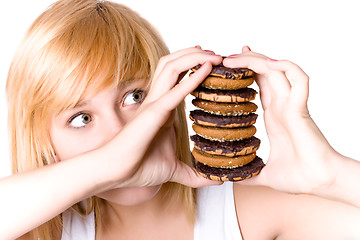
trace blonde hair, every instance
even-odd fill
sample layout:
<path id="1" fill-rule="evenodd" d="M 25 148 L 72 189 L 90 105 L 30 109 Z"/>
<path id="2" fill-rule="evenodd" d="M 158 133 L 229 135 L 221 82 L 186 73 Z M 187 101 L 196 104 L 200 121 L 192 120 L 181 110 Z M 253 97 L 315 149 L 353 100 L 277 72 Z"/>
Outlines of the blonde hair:
<path id="1" fill-rule="evenodd" d="M 105 88 L 115 88 L 120 82 L 129 80 L 136 75 L 150 79 L 160 58 L 168 53 L 168 49 L 157 33 L 150 24 L 136 13 L 123 5 L 105 1 L 89 0 L 60 0 L 52 5 L 42 14 L 37 18 L 28 31 L 14 58 L 10 68 L 6 87 L 9 106 L 9 121 L 11 156 L 13 173 L 23 172 L 32 169 L 38 168 L 52 163 L 55 155 L 49 134 L 50 118 L 61 111 L 72 108 L 86 95 L 94 94 Z M 177 157 L 188 164 L 192 164 L 189 148 L 184 102 L 177 107 L 175 125 L 177 136 Z M 194 220 L 195 206 L 195 190 L 176 183 L 168 183 L 163 186 L 164 196 L 185 202 L 189 216 Z M 61 230 L 61 216 L 58 216 L 31 232 L 34 239 L 54 239 L 53 233 Z M 99 211 L 95 197 L 92 201 L 88 200 L 87 209 L 83 209 L 78 205 L 72 208 L 83 214 L 88 214 L 91 210 Z"/>

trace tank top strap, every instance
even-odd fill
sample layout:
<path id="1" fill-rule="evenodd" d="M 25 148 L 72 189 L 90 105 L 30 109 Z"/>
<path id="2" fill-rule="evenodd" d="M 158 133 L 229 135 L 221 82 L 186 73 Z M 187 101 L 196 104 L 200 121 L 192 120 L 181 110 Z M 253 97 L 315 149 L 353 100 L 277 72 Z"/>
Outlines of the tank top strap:
<path id="1" fill-rule="evenodd" d="M 225 240 L 242 240 L 235 208 L 233 188 L 233 182 L 226 182 L 221 185 L 215 186 L 208 186 L 197 189 L 197 218 L 194 230 L 194 240 L 222 239 Z"/>
<path id="2" fill-rule="evenodd" d="M 77 213 L 71 210 L 66 210 L 62 215 L 63 221 L 63 225 L 62 236 L 61 240 L 95 240 L 95 223 L 94 212 L 92 212 L 88 215 L 84 216 Z"/>

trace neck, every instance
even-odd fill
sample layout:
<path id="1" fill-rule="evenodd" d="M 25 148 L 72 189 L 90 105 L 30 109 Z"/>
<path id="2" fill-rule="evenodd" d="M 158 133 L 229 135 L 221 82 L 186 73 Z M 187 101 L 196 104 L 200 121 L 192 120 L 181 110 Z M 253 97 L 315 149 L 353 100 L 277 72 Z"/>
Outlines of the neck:
<path id="1" fill-rule="evenodd" d="M 186 213 L 184 205 L 181 200 L 175 200 L 171 199 L 164 194 L 164 189 L 162 188 L 154 197 L 149 200 L 136 205 L 128 206 L 119 205 L 111 202 L 105 201 L 101 204 L 100 209 L 102 223 L 98 233 L 102 235 L 116 235 L 115 231 L 123 236 L 137 231 L 156 231 L 156 228 L 160 233 L 164 227 L 175 222 L 180 221 L 179 223 L 188 225 L 191 229 L 193 224 L 189 219 Z M 166 227 L 170 229 L 172 227 Z"/>

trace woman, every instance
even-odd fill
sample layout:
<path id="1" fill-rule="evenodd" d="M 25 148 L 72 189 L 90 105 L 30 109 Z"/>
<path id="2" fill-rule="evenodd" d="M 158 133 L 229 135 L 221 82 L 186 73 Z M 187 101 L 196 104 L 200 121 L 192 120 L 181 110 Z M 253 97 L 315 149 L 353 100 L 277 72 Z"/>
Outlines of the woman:
<path id="1" fill-rule="evenodd" d="M 62 0 L 55 3 L 36 20 L 29 30 L 14 59 L 9 74 L 7 86 L 13 167 L 14 175 L 0 181 L 0 191 L 8 196 L 0 205 L 4 217 L 0 221 L 3 228 L 0 233 L 1 238 L 44 239 L 132 239 L 201 239 L 208 235 L 222 239 L 226 237 L 255 239 L 293 236 L 310 237 L 318 234 L 327 237 L 359 236 L 354 225 L 338 226 L 337 233 L 327 228 L 341 217 L 353 223 L 360 211 L 354 207 L 306 195 L 295 196 L 262 187 L 246 187 L 229 183 L 217 186 L 221 183 L 204 180 L 191 167 L 183 99 L 202 82 L 211 70 L 211 66 L 221 63 L 222 57 L 199 47 L 188 48 L 168 55 L 166 46 L 148 23 L 128 8 L 111 2 L 88 0 Z M 267 58 L 245 49 L 244 54 L 224 60 L 224 64 L 243 64 L 241 59 L 251 58 L 256 64 L 265 62 Z M 189 78 L 181 80 L 182 73 L 201 63 L 201 69 Z M 336 210 L 337 217 L 323 217 L 329 207 Z M 265 76 L 268 68 L 253 68 Z M 288 187 L 296 192 L 306 192 L 295 188 L 298 181 Z M 315 223 L 306 219 L 310 213 L 314 216 Z M 260 229 L 257 222 L 261 218 L 264 224 Z M 293 210 L 294 204 L 298 207 L 295 214 Z M 311 210 L 318 207 L 317 213 Z"/>

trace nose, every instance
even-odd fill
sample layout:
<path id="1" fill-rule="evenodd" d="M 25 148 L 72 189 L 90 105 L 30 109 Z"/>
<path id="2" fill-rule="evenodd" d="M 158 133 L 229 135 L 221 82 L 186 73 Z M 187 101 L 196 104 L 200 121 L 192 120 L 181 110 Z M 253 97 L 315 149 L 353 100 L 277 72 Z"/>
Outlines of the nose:
<path id="1" fill-rule="evenodd" d="M 127 121 L 124 117 L 123 117 L 118 113 L 119 112 L 113 111 L 109 113 L 103 119 L 104 121 L 101 125 L 101 131 L 100 129 L 101 134 L 103 137 L 103 143 L 105 143 L 111 140 L 114 136 L 118 134 L 125 125 Z"/>

